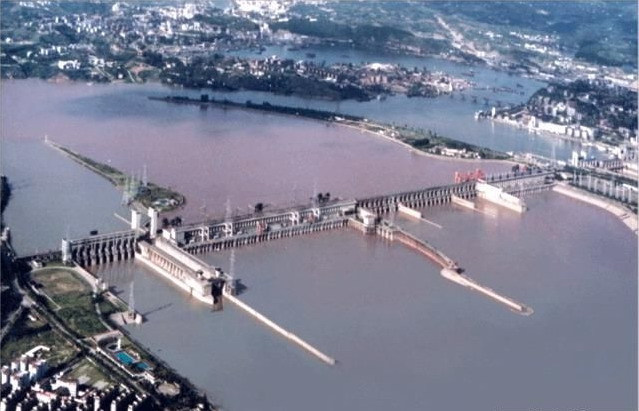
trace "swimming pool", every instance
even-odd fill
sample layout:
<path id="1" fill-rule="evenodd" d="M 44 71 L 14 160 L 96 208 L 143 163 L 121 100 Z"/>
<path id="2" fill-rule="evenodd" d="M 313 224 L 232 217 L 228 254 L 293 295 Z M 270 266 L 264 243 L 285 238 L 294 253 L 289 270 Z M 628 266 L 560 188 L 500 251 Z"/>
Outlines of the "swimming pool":
<path id="1" fill-rule="evenodd" d="M 114 355 L 117 357 L 119 361 L 126 365 L 134 364 L 137 361 L 127 353 L 123 351 L 118 352 Z"/>

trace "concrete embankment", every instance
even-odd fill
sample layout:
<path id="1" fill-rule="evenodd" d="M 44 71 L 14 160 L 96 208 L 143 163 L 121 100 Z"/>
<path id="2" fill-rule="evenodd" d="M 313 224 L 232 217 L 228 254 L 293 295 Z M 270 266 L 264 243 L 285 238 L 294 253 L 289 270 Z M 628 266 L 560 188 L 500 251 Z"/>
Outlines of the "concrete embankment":
<path id="1" fill-rule="evenodd" d="M 452 203 L 472 210 L 475 210 L 475 206 L 474 202 L 464 199 L 455 195 L 452 195 L 451 198 Z"/>
<path id="2" fill-rule="evenodd" d="M 398 212 L 407 216 L 418 219 L 422 220 L 422 214 L 421 212 L 417 210 L 404 205 L 405 204 L 399 203 L 398 206 Z"/>
<path id="3" fill-rule="evenodd" d="M 443 253 L 433 246 L 399 229 L 395 228 L 390 235 L 390 239 L 395 240 L 421 253 L 442 267 L 440 274 L 445 278 L 458 284 L 477 291 L 505 305 L 512 310 L 523 315 L 529 315 L 533 313 L 532 309 L 522 304 L 507 297 L 502 296 L 493 290 L 478 283 L 466 276 L 460 274 L 457 270 L 460 270 L 455 262 Z"/>
<path id="4" fill-rule="evenodd" d="M 630 229 L 636 234 L 638 234 L 638 220 L 635 214 L 625 208 L 610 201 L 595 196 L 584 191 L 570 186 L 564 183 L 560 183 L 554 186 L 553 191 L 601 208 L 615 215 Z"/>
<path id="5" fill-rule="evenodd" d="M 513 310 L 523 315 L 529 315 L 533 313 L 533 309 L 497 293 L 493 290 L 477 283 L 468 277 L 460 274 L 453 270 L 445 268 L 440 272 L 443 277 L 458 284 L 475 290 L 507 306 Z"/>
<path id="6" fill-rule="evenodd" d="M 511 210 L 521 213 L 526 211 L 527 206 L 522 200 L 506 192 L 502 189 L 483 182 L 478 182 L 476 186 L 478 197 Z"/>
<path id="7" fill-rule="evenodd" d="M 243 302 L 236 297 L 227 294 L 223 294 L 225 299 L 232 302 L 237 306 L 245 311 L 261 322 L 263 323 L 276 332 L 286 338 L 303 348 L 318 358 L 325 363 L 331 365 L 335 365 L 337 361 L 333 358 L 323 353 L 293 333 L 286 330 L 269 319 L 265 316 Z"/>
<path id="8" fill-rule="evenodd" d="M 91 273 L 79 265 L 77 264 L 73 269 L 76 273 L 82 277 L 85 281 L 91 285 L 93 293 L 94 292 L 98 292 L 98 278 L 97 278 Z"/>
<path id="9" fill-rule="evenodd" d="M 431 245 L 401 230 L 396 230 L 393 234 L 393 240 L 396 240 L 409 247 L 419 252 L 439 265 L 443 268 L 447 268 L 455 265 L 454 261 L 448 257 Z"/>

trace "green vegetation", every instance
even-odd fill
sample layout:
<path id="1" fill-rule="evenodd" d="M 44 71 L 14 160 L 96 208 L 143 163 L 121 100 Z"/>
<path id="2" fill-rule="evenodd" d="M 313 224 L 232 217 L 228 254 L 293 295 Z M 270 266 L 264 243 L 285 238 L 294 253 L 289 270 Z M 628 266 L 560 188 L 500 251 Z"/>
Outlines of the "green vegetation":
<path id="1" fill-rule="evenodd" d="M 539 1 L 515 2 L 503 1 L 491 2 L 429 2 L 426 7 L 447 16 L 462 19 L 464 23 L 472 26 L 481 25 L 506 36 L 511 31 L 520 31 L 542 35 L 557 36 L 560 46 L 575 53 L 575 57 L 592 63 L 613 66 L 630 65 L 636 67 L 637 63 L 637 3 L 620 1 L 557 2 Z"/>
<path id="2" fill-rule="evenodd" d="M 66 324 L 69 328 L 82 337 L 86 337 L 106 331 L 95 310 L 94 300 L 91 287 L 78 277 L 71 269 L 55 268 L 44 268 L 31 273 L 31 278 L 41 293 L 50 298 L 44 300 L 45 304 L 53 311 L 58 318 Z"/>
<path id="3" fill-rule="evenodd" d="M 29 350 L 39 345 L 44 345 L 50 348 L 50 351 L 44 353 L 43 357 L 47 359 L 51 367 L 55 367 L 60 364 L 64 363 L 75 354 L 75 350 L 72 345 L 65 341 L 62 337 L 52 330 L 48 324 L 39 320 L 32 321 L 25 312 L 12 328 L 11 332 L 2 343 L 0 354 L 3 364 L 7 363 Z"/>
<path id="4" fill-rule="evenodd" d="M 146 187 L 140 186 L 135 189 L 133 200 L 138 202 L 145 207 L 150 207 L 152 206 L 160 211 L 171 211 L 185 204 L 186 200 L 183 195 L 168 188 L 161 187 L 153 183 L 149 183 Z M 126 190 L 133 190 L 131 187 L 130 177 L 113 167 L 96 161 L 84 156 L 58 144 L 49 142 L 52 146 L 62 151 L 68 155 L 74 160 L 90 169 L 108 180 L 117 187 Z"/>
<path id="5" fill-rule="evenodd" d="M 471 153 L 477 153 L 481 159 L 492 159 L 503 160 L 511 158 L 507 154 L 486 148 L 474 145 L 439 135 L 429 130 L 406 128 L 400 129 L 401 134 L 400 138 L 404 138 L 407 143 L 414 147 L 423 151 L 429 151 L 440 155 L 440 147 L 442 147 L 459 150 L 465 150 Z"/>
<path id="6" fill-rule="evenodd" d="M 237 71 L 232 69 L 232 64 L 240 60 L 234 59 L 221 60 L 215 56 L 209 59 L 193 58 L 187 66 L 178 61 L 174 63 L 174 68 L 163 70 L 160 76 L 161 80 L 167 84 L 178 85 L 190 88 L 198 88 L 229 91 L 246 90 L 269 92 L 286 95 L 295 95 L 333 100 L 353 99 L 363 101 L 372 99 L 375 95 L 353 84 L 339 84 L 318 80 L 317 78 L 301 76 L 288 70 L 283 72 L 271 69 L 266 76 L 256 76 L 244 71 Z M 223 70 L 217 70 L 222 67 L 226 68 Z"/>
<path id="7" fill-rule="evenodd" d="M 106 299 L 101 295 L 97 296 L 95 301 L 98 305 L 103 316 L 103 317 L 107 318 L 111 315 L 118 312 L 126 311 L 129 308 L 123 305 L 122 303 L 120 307 L 115 306 L 113 303 Z"/>

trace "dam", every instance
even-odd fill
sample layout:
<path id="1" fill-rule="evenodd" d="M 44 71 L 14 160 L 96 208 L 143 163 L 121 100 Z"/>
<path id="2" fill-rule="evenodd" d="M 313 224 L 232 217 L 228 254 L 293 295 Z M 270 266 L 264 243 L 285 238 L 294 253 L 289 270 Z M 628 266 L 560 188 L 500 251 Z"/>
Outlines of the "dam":
<path id="1" fill-rule="evenodd" d="M 532 193 L 550 189 L 554 184 L 554 172 L 546 170 L 529 170 L 524 173 L 515 173 L 488 177 L 483 181 L 465 181 L 445 186 L 429 187 L 412 191 L 357 199 L 313 199 L 312 203 L 288 208 L 264 211 L 189 224 L 159 228 L 159 213 L 150 207 L 145 217 L 136 210 L 132 210 L 130 230 L 75 239 L 63 238 L 60 253 L 64 263 L 88 267 L 115 261 L 135 259 L 185 292 L 188 296 L 217 310 L 222 310 L 225 301 L 230 302 L 275 332 L 326 364 L 335 365 L 338 361 L 321 351 L 294 333 L 282 327 L 238 298 L 239 280 L 220 268 L 210 266 L 197 258 L 196 254 L 213 252 L 324 231 L 346 228 L 354 229 L 365 235 L 374 235 L 403 245 L 418 252 L 441 267 L 441 275 L 450 281 L 476 291 L 506 306 L 514 312 L 525 315 L 531 314 L 533 310 L 480 284 L 463 274 L 456 262 L 434 246 L 395 226 L 383 218 L 383 214 L 397 211 L 425 221 L 418 209 L 455 202 L 469 207 L 473 198 L 480 196 L 483 189 L 506 194 L 506 198 L 518 200 L 512 193 Z"/>

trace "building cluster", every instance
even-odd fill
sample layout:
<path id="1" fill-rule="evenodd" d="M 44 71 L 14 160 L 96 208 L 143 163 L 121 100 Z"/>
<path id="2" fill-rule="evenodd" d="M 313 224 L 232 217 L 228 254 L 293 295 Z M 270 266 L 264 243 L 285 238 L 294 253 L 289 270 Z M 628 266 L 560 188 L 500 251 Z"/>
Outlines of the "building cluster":
<path id="1" fill-rule="evenodd" d="M 4 397 L 0 403 L 0 410 L 32 410 L 36 411 L 43 410 L 62 410 L 95 411 L 107 410 L 112 411 L 131 411 L 151 409 L 148 397 L 138 395 L 125 387 L 110 387 L 104 390 L 99 390 L 92 388 L 85 390 L 79 390 L 76 382 L 59 381 L 51 384 L 49 390 L 37 383 L 33 386 L 23 387 Z"/>
<path id="2" fill-rule="evenodd" d="M 489 111 L 476 112 L 476 119 L 487 118 L 527 129 L 532 132 L 545 132 L 585 141 L 597 140 L 608 151 L 623 146 L 623 152 L 616 153 L 620 159 L 624 160 L 636 150 L 638 130 L 637 125 L 637 94 L 627 89 L 622 88 L 606 80 L 580 80 L 565 84 L 552 84 L 536 92 L 526 104 L 498 109 L 494 107 Z"/>
<path id="3" fill-rule="evenodd" d="M 49 352 L 51 348 L 44 346 L 37 346 L 1 368 L 0 373 L 2 380 L 1 391 L 0 410 L 107 410 L 118 411 L 123 410 L 130 411 L 147 409 L 148 401 L 147 395 L 140 395 L 125 386 L 112 386 L 101 389 L 86 386 L 74 378 L 68 378 L 64 376 L 68 369 L 52 375 L 47 361 L 43 356 L 43 352 Z"/>
<path id="4" fill-rule="evenodd" d="M 637 73 L 627 72 L 621 68 L 590 63 L 574 57 L 570 54 L 565 52 L 565 48 L 560 43 L 560 37 L 556 35 L 526 33 L 522 31 L 512 31 L 502 34 L 489 30 L 483 31 L 479 29 L 478 34 L 488 50 L 502 49 L 507 50 L 520 50 L 527 54 L 527 59 L 534 64 L 523 66 L 519 62 L 508 57 L 507 53 L 503 54 L 494 52 L 481 54 L 470 49 L 469 52 L 486 61 L 489 65 L 505 69 L 523 72 L 545 81 L 555 81 L 563 79 L 580 79 L 591 80 L 602 78 L 618 86 L 637 91 L 639 83 Z"/>
<path id="5" fill-rule="evenodd" d="M 17 359 L 11 361 L 10 365 L 2 366 L 0 371 L 1 377 L 1 382 L 3 387 L 7 385 L 10 387 L 10 391 L 16 391 L 42 379 L 48 370 L 47 360 L 38 357 L 38 352 L 42 350 L 49 351 L 49 348 L 44 346 L 38 346 L 24 354 Z"/>
<path id="6" fill-rule="evenodd" d="M 249 76 L 262 81 L 266 81 L 284 76 L 295 77 L 322 83 L 328 83 L 342 89 L 351 87 L 359 89 L 368 94 L 371 98 L 381 94 L 405 94 L 409 96 L 420 96 L 429 97 L 451 93 L 455 91 L 461 91 L 473 86 L 472 82 L 463 78 L 458 78 L 439 72 L 431 72 L 425 69 L 411 69 L 395 64 L 343 64 L 321 65 L 308 60 L 300 60 L 282 59 L 274 56 L 263 59 L 251 59 L 229 58 L 216 62 L 214 69 L 215 73 L 207 83 L 211 86 L 215 81 L 215 74 L 227 79 L 235 77 Z M 174 83 L 180 83 L 179 72 L 177 69 L 172 77 Z"/>
<path id="7" fill-rule="evenodd" d="M 231 18 L 213 4 L 203 3 L 187 3 L 174 6 L 151 3 L 139 4 L 122 2 L 96 5 L 85 12 L 55 11 L 57 5 L 46 2 L 20 2 L 13 5 L 16 18 L 3 30 L 2 43 L 2 59 L 5 77 L 33 76 L 48 77 L 61 73 L 71 77 L 94 81 L 138 81 L 140 71 L 160 69 L 153 63 L 160 63 L 163 58 L 174 57 L 186 63 L 195 55 L 248 46 L 260 36 L 260 28 L 247 20 L 239 17 Z M 21 11 L 26 9 L 37 10 L 42 13 L 37 18 L 22 16 Z M 37 66 L 36 72 L 24 73 L 24 66 Z M 160 58 L 156 62 L 149 55 Z"/>

